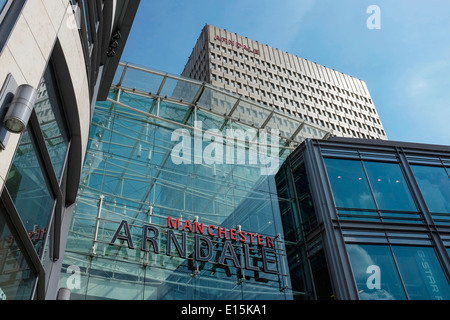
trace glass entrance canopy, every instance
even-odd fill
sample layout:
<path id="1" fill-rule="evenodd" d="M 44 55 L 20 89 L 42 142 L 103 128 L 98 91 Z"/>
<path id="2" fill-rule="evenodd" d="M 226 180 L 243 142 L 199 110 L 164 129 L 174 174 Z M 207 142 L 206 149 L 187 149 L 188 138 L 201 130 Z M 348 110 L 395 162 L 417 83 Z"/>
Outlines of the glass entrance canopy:
<path id="1" fill-rule="evenodd" d="M 120 64 L 107 101 L 97 104 L 91 127 L 89 144 L 67 244 L 60 286 L 71 289 L 73 299 L 290 299 L 310 293 L 292 291 L 286 260 L 283 231 L 280 219 L 279 201 L 274 176 L 286 157 L 306 138 L 325 139 L 330 132 L 204 83 L 127 64 Z"/>

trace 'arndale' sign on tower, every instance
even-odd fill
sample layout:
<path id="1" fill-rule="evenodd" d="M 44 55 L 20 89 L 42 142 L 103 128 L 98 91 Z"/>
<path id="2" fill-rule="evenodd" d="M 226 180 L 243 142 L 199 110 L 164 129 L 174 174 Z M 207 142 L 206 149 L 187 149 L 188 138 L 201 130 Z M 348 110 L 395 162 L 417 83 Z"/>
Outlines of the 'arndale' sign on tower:
<path id="1" fill-rule="evenodd" d="M 173 245 L 181 258 L 188 259 L 187 239 L 188 233 L 194 234 L 194 251 L 192 257 L 195 261 L 204 262 L 215 262 L 221 265 L 227 266 L 226 260 L 231 260 L 235 268 L 243 268 L 253 271 L 259 271 L 276 274 L 277 272 L 272 265 L 276 264 L 276 251 L 274 243 L 274 238 L 251 232 L 242 231 L 238 229 L 219 227 L 212 225 L 205 226 L 203 223 L 186 221 L 181 227 L 179 218 L 173 219 L 170 215 L 167 220 L 167 226 L 165 255 L 173 256 Z M 158 238 L 162 234 L 155 225 L 145 224 L 142 227 L 141 251 L 150 251 L 149 244 L 151 244 L 155 254 L 161 254 Z M 117 239 L 126 241 L 129 249 L 135 249 L 134 243 L 129 225 L 126 220 L 122 220 L 111 240 L 109 244 L 114 245 Z M 257 259 L 262 261 L 262 269 L 251 262 L 251 256 L 250 251 L 255 252 L 249 247 L 256 244 L 259 255 Z M 214 249 L 215 245 L 211 239 L 223 240 L 223 245 L 221 251 L 216 251 L 216 257 L 213 257 Z M 244 261 L 240 262 L 233 245 L 235 243 L 240 243 L 242 248 L 241 252 Z M 175 230 L 181 231 L 181 244 L 175 233 Z"/>

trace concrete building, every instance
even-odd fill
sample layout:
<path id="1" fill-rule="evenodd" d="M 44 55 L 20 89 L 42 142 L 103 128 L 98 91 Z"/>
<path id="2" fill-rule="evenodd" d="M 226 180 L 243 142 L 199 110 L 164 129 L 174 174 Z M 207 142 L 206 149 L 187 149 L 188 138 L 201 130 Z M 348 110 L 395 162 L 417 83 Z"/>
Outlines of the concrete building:
<path id="1" fill-rule="evenodd" d="M 256 102 L 274 109 L 279 110 L 286 114 L 319 126 L 331 131 L 334 136 L 374 139 L 388 139 L 365 82 L 350 76 L 261 43 L 220 28 L 209 25 L 205 25 L 181 75 L 209 83 L 248 98 Z"/>
<path id="2" fill-rule="evenodd" d="M 118 64 L 140 1 L 109 0 L 104 1 L 33 0 L 1 0 L 0 5 L 0 193 L 0 299 L 56 299 L 56 286 L 52 284 L 59 279 L 58 267 L 65 243 L 64 231 L 71 220 L 72 205 L 76 197 L 81 170 L 87 147 L 90 124 L 96 99 L 105 99 Z"/>

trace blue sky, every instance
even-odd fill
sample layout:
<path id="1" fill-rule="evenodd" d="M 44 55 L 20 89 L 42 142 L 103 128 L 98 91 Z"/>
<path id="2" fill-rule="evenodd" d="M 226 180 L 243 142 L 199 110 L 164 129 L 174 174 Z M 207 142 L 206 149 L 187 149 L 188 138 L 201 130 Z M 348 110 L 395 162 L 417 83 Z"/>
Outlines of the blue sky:
<path id="1" fill-rule="evenodd" d="M 450 0 L 247 0 L 142 0 L 134 23 L 122 59 L 131 63 L 175 74 L 180 74 L 204 25 L 211 24 L 328 67 L 361 79 L 366 82 L 389 139 L 401 141 L 450 145 Z M 372 14 L 365 12 L 370 5 L 377 5 L 380 9 L 380 29 L 368 29 L 365 23 Z"/>

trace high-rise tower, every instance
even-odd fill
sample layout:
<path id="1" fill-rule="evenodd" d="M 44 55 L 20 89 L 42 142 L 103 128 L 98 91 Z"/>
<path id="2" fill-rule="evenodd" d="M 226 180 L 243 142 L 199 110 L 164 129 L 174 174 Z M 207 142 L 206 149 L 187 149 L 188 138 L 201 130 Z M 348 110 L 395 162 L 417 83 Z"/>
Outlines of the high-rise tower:
<path id="1" fill-rule="evenodd" d="M 290 115 L 299 118 L 304 121 L 318 125 L 332 131 L 333 135 L 347 137 L 374 139 L 388 139 L 365 82 L 361 80 L 288 53 L 217 27 L 206 25 L 203 29 L 181 75 L 209 83 Z"/>

